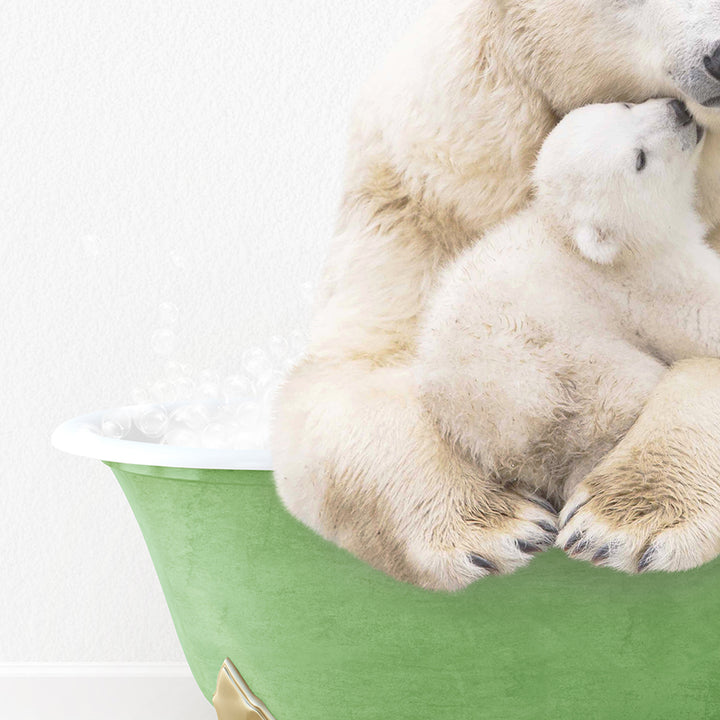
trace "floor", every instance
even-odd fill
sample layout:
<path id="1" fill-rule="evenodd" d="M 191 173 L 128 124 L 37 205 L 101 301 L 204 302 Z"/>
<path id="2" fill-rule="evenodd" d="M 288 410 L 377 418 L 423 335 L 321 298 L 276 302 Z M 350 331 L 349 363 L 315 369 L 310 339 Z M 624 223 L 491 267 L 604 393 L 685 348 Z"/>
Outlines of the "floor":
<path id="1" fill-rule="evenodd" d="M 203 696 L 191 677 L 136 678 L 69 678 L 65 677 L 35 678 L 12 678 L 0 677 L 0 717 L 4 720 L 105 720 L 217 720 L 214 708 Z"/>

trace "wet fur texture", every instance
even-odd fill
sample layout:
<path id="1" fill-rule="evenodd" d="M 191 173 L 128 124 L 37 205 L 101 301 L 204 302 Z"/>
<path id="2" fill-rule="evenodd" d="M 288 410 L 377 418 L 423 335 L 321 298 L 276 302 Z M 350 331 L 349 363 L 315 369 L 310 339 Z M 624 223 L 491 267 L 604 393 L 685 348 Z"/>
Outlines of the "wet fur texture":
<path id="1" fill-rule="evenodd" d="M 512 539 L 520 533 L 529 547 L 543 547 L 551 540 L 556 514 L 527 488 L 504 486 L 446 441 L 432 412 L 421 401 L 413 371 L 418 341 L 418 323 L 444 267 L 485 232 L 526 205 L 532 197 L 531 169 L 543 140 L 565 112 L 588 103 L 621 100 L 637 102 L 660 95 L 684 95 L 694 113 L 710 127 L 699 171 L 699 210 L 711 227 L 720 222 L 720 152 L 719 115 L 700 107 L 685 90 L 706 91 L 694 70 L 715 39 L 704 35 L 713 25 L 703 14 L 717 11 L 717 2 L 698 2 L 692 14 L 673 0 L 648 0 L 644 3 L 566 0 L 446 0 L 433 7 L 371 80 L 360 99 L 352 126 L 343 203 L 319 291 L 307 356 L 290 375 L 277 400 L 273 452 L 278 491 L 289 510 L 320 533 L 397 578 L 432 588 L 456 589 L 494 570 L 473 559 L 477 545 L 506 557 L 505 571 L 526 563 L 529 555 Z M 687 435 L 667 433 L 663 446 L 670 474 L 677 454 L 688 454 Z M 703 443 L 693 451 L 711 456 L 717 443 Z M 698 365 L 687 365 L 682 373 L 702 373 Z"/>

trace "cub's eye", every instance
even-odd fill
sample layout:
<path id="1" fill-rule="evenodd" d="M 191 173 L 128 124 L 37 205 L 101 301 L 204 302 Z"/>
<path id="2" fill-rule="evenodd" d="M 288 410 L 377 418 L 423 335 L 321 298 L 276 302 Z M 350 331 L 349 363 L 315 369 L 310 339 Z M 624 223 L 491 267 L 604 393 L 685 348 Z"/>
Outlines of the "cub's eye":
<path id="1" fill-rule="evenodd" d="M 623 103 L 623 106 L 628 109 L 631 109 L 631 105 L 628 103 Z"/>
<path id="2" fill-rule="evenodd" d="M 636 169 L 638 172 L 642 171 L 645 167 L 647 163 L 647 159 L 645 151 L 641 149 L 637 152 L 636 161 Z"/>

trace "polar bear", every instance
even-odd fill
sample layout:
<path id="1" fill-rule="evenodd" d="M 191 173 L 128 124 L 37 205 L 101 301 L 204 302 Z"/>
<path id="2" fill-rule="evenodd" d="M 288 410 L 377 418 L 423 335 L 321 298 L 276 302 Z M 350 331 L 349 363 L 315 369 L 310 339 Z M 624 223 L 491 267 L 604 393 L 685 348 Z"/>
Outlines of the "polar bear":
<path id="1" fill-rule="evenodd" d="M 466 529 L 477 486 L 485 482 L 478 467 L 447 444 L 418 397 L 411 367 L 417 344 L 418 320 L 436 283 L 440 269 L 487 230 L 527 204 L 531 195 L 530 170 L 544 138 L 566 112 L 585 104 L 617 101 L 638 102 L 663 95 L 682 97 L 708 132 L 698 170 L 698 209 L 711 228 L 720 224 L 720 75 L 720 0 L 443 0 L 437 3 L 376 73 L 361 96 L 352 125 L 341 213 L 320 284 L 306 357 L 292 371 L 276 399 L 272 448 L 278 492 L 290 511 L 316 531 L 397 578 L 430 587 L 457 587 L 469 580 L 456 552 Z M 687 437 L 668 431 L 665 447 L 654 450 L 669 474 L 688 452 Z M 710 451 L 720 440 L 720 430 L 697 426 L 713 440 L 691 452 L 693 457 Z M 508 514 L 523 513 L 528 500 L 508 493 Z M 417 547 L 423 558 L 435 553 L 434 567 L 417 564 Z M 690 387 L 700 368 L 688 365 L 684 371 Z M 631 470 L 619 463 L 614 471 L 624 477 Z M 674 407 L 674 396 L 668 391 L 667 402 Z"/>
<path id="2" fill-rule="evenodd" d="M 703 497 L 683 494 L 682 488 L 661 488 L 639 481 L 618 492 L 600 483 L 604 497 L 596 497 L 595 480 L 572 492 L 627 433 L 672 363 L 698 355 L 720 356 L 720 257 L 704 243 L 705 228 L 694 210 L 695 174 L 704 132 L 678 100 L 652 100 L 642 104 L 591 105 L 569 113 L 545 140 L 534 172 L 535 198 L 531 205 L 489 233 L 445 269 L 421 322 L 415 368 L 420 396 L 450 445 L 474 462 L 488 482 L 481 512 L 502 515 L 502 503 L 493 499 L 493 488 L 540 494 L 557 501 L 573 497 L 558 543 L 573 555 L 627 571 L 688 569 L 720 554 L 720 464 Z M 470 577 L 480 573 L 510 572 L 556 540 L 555 524 L 537 511 L 517 517 L 505 517 L 491 529 L 470 527 L 464 539 Z M 720 385 L 712 391 L 720 421 Z M 617 528 L 612 521 L 621 513 L 628 517 Z"/>

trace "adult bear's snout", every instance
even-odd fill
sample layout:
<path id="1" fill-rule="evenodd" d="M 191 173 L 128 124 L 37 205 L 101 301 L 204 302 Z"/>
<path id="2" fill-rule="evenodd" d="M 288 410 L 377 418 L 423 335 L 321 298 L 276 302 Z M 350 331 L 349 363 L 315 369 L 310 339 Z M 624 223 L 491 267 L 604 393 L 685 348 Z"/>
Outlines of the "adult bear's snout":
<path id="1" fill-rule="evenodd" d="M 669 102 L 670 107 L 672 108 L 680 125 L 684 126 L 689 124 L 693 121 L 693 117 L 683 101 L 676 99 Z"/>
<path id="2" fill-rule="evenodd" d="M 720 45 L 718 45 L 712 54 L 704 56 L 704 64 L 707 71 L 711 76 L 717 80 L 720 80 Z"/>

